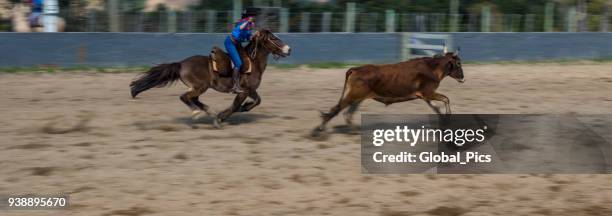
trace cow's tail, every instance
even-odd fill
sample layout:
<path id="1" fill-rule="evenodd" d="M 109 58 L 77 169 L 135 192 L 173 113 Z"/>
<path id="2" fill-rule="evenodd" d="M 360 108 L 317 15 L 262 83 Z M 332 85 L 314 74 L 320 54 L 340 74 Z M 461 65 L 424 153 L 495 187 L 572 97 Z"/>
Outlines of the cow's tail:
<path id="1" fill-rule="evenodd" d="M 180 78 L 181 63 L 169 63 L 167 64 L 161 64 L 156 66 L 152 68 L 148 71 L 141 74 L 139 78 L 134 81 L 130 82 L 131 93 L 132 97 L 136 97 L 140 93 L 154 87 L 163 87 L 173 83 Z"/>
<path id="2" fill-rule="evenodd" d="M 348 80 L 349 77 L 353 71 L 353 68 L 350 68 L 346 73 L 345 77 L 345 81 L 344 83 L 342 92 L 338 102 L 338 104 L 341 102 L 345 94 Z"/>
<path id="3" fill-rule="evenodd" d="M 340 104 L 345 95 L 347 85 L 349 76 L 350 76 L 353 71 L 353 68 L 351 68 L 346 72 L 345 79 L 341 95 L 336 106 L 340 106 Z M 332 112 L 325 113 L 327 112 L 320 111 L 321 115 L 321 117 L 325 119 L 327 118 L 331 118 L 332 115 L 334 115 L 330 113 Z M 332 109 L 333 111 L 333 108 Z"/>

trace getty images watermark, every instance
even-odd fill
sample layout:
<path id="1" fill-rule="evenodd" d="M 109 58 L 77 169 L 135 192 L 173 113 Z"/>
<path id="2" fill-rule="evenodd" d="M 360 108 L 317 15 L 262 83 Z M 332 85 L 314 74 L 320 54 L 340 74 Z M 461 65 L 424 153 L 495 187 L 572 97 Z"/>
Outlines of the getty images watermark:
<path id="1" fill-rule="evenodd" d="M 485 141 L 485 132 L 488 126 L 485 126 L 481 129 L 451 129 L 427 128 L 423 125 L 416 129 L 405 126 L 398 126 L 394 129 L 377 129 L 372 131 L 372 144 L 377 147 L 381 147 L 387 142 L 401 143 L 413 147 L 418 143 L 440 142 L 451 143 L 459 147 L 467 143 L 471 143 L 475 142 L 480 143 Z M 444 152 L 434 152 L 428 151 L 417 153 L 403 151 L 395 154 L 386 154 L 381 151 L 378 151 L 372 154 L 372 160 L 377 163 L 415 163 L 419 162 L 424 163 L 453 163 L 466 164 L 471 162 L 476 163 L 487 163 L 491 162 L 491 155 L 487 154 L 481 154 L 472 151 L 460 152 L 458 151 L 453 154 L 449 154 Z"/>
<path id="2" fill-rule="evenodd" d="M 437 173 L 478 173 L 482 174 L 495 173 L 612 173 L 612 145 L 609 144 L 612 139 L 612 115 L 484 115 L 474 114 L 452 115 L 442 119 L 436 115 L 370 115 L 366 114 L 362 116 L 361 135 L 361 158 L 362 172 L 370 174 Z"/>

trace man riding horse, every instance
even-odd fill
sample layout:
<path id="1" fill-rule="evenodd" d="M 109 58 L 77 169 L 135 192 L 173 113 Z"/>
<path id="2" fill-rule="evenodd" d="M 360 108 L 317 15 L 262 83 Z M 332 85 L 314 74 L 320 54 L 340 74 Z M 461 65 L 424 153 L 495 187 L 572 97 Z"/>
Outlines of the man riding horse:
<path id="1" fill-rule="evenodd" d="M 246 8 L 241 15 L 241 19 L 236 22 L 232 31 L 226 38 L 224 42 L 224 45 L 229 56 L 231 60 L 234 65 L 232 73 L 233 86 L 231 90 L 232 92 L 237 94 L 243 92 L 239 84 L 240 76 L 241 72 L 242 60 L 238 51 L 240 45 L 240 49 L 242 49 L 242 43 L 251 41 L 257 33 L 256 31 L 254 36 L 251 32 L 255 25 L 255 17 L 258 11 L 256 8 Z"/>

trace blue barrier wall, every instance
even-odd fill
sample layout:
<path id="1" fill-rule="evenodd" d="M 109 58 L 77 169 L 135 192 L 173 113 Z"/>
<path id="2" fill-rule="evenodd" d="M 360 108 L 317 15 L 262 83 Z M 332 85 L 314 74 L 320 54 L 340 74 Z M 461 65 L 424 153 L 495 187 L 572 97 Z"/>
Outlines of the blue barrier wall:
<path id="1" fill-rule="evenodd" d="M 0 33 L 0 67 L 49 65 L 70 66 L 138 66 L 177 61 L 195 54 L 207 55 L 213 46 L 221 46 L 226 34 L 213 34 L 183 33 L 177 34 L 155 33 Z M 452 33 L 454 44 L 462 48 L 461 55 L 464 60 L 469 61 L 566 59 L 588 59 L 612 57 L 612 33 Z M 326 34 L 312 33 L 277 34 L 292 47 L 292 55 L 277 62 L 280 63 L 292 63 L 341 62 L 363 63 L 370 62 L 377 63 L 398 61 L 400 57 L 400 47 L 401 35 L 397 33 L 332 33 Z"/>
<path id="2" fill-rule="evenodd" d="M 213 46 L 223 47 L 222 43 L 225 38 L 226 34 L 188 34 L 142 33 L 0 33 L 0 66 L 25 66 L 48 65 L 73 66 L 83 65 L 92 66 L 134 66 L 147 65 L 177 61 L 196 54 L 208 55 Z M 292 55 L 278 62 L 285 63 L 342 62 L 388 62 L 399 58 L 397 47 L 400 39 L 394 34 L 279 34 L 278 36 L 292 47 Z"/>
<path id="3" fill-rule="evenodd" d="M 540 60 L 563 59 L 587 59 L 608 58 L 612 57 L 612 33 L 588 33 L 583 33 L 452 33 L 454 44 L 461 47 L 461 53 L 462 59 L 474 61 L 515 60 Z"/>

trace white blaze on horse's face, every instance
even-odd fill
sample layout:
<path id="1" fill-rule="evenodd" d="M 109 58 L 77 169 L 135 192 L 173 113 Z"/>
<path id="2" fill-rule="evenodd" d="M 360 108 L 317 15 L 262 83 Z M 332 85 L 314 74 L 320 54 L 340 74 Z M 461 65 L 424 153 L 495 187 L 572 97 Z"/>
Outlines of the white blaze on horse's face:
<path id="1" fill-rule="evenodd" d="M 291 50 L 289 46 L 287 45 L 286 45 L 282 47 L 282 50 L 283 54 L 289 55 L 290 54 L 290 50 Z"/>

